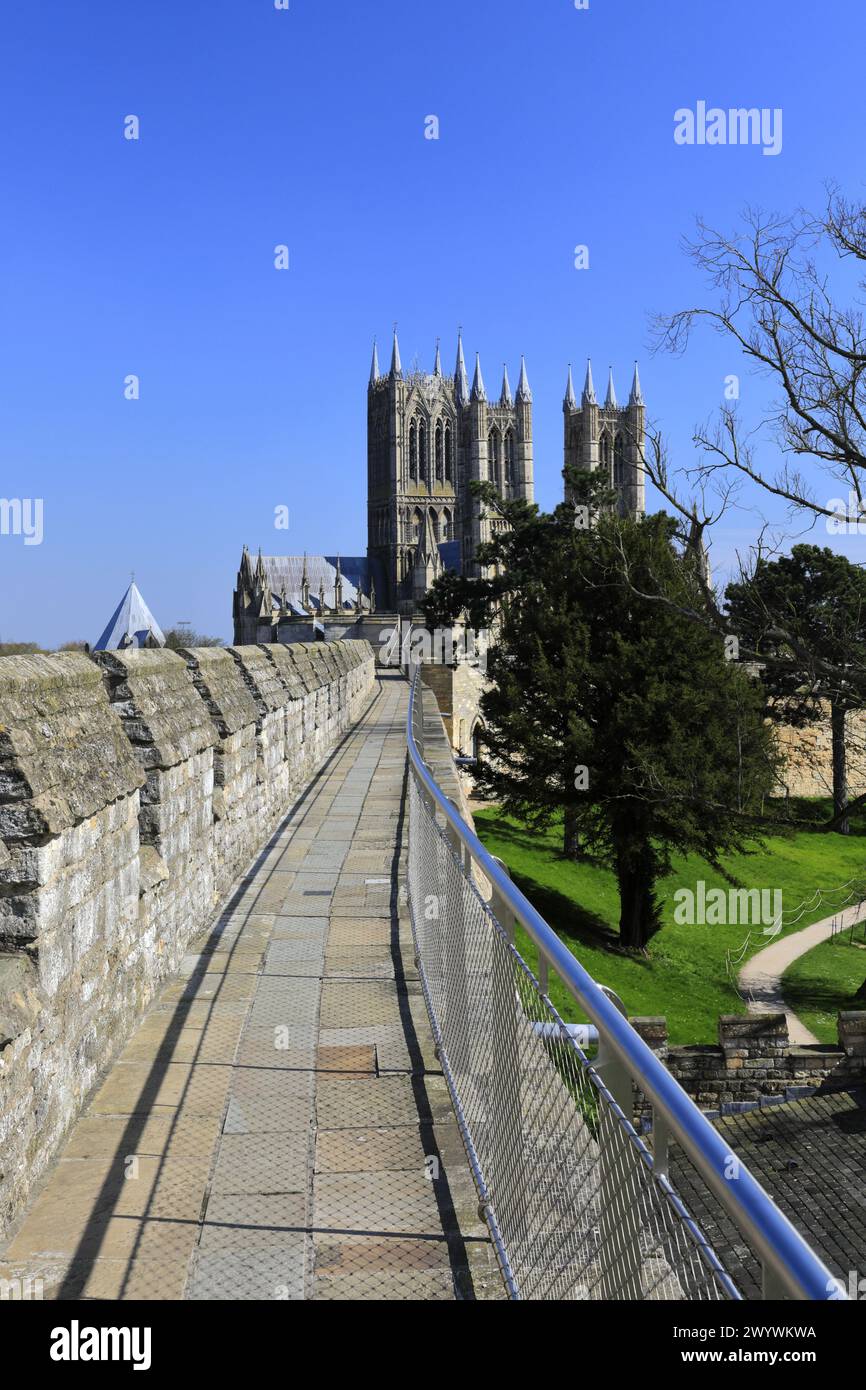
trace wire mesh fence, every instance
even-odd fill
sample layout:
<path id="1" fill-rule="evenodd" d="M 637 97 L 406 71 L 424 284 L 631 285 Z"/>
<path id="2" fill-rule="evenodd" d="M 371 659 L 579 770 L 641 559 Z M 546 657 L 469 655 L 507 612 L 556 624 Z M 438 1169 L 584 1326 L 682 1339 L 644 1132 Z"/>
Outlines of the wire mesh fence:
<path id="1" fill-rule="evenodd" d="M 410 777 L 409 886 L 418 963 L 439 1053 L 510 1294 L 523 1299 L 713 1299 L 739 1297 L 738 1290 L 665 1176 L 654 1173 L 652 1153 L 632 1122 L 640 1096 L 615 1098 L 605 1081 L 603 1065 L 592 1062 L 576 1042 L 481 895 L 465 858 L 436 819 L 416 778 Z"/>

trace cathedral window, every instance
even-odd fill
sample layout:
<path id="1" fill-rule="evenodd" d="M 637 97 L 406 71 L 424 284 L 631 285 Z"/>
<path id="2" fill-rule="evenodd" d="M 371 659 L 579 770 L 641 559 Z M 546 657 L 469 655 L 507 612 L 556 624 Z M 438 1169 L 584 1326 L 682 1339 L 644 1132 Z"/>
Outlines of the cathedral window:
<path id="1" fill-rule="evenodd" d="M 418 475 L 418 452 L 417 431 L 416 422 L 413 420 L 410 425 L 409 432 L 409 474 L 411 479 L 416 479 Z"/>
<path id="2" fill-rule="evenodd" d="M 506 433 L 504 439 L 504 453 L 505 475 L 506 480 L 509 486 L 514 487 L 517 482 L 515 466 L 514 433 L 510 428 Z"/>
<path id="3" fill-rule="evenodd" d="M 449 483 L 453 481 L 452 434 L 450 427 L 446 424 L 444 431 L 444 475 L 445 481 Z"/>
<path id="4" fill-rule="evenodd" d="M 441 423 L 437 423 L 435 431 L 435 477 L 437 482 L 442 482 L 443 478 L 443 440 Z"/>
<path id="5" fill-rule="evenodd" d="M 452 538 L 452 528 L 451 511 L 447 508 L 442 511 L 441 528 L 441 539 L 444 541 L 450 541 Z"/>
<path id="6" fill-rule="evenodd" d="M 427 429 L 425 424 L 422 420 L 418 427 L 418 473 L 419 479 L 424 483 L 428 477 L 428 458 Z"/>
<path id="7" fill-rule="evenodd" d="M 493 430 L 488 437 L 488 476 L 497 488 L 501 489 L 500 437 L 498 431 Z"/>
<path id="8" fill-rule="evenodd" d="M 417 544 L 421 540 L 423 521 L 423 514 L 417 507 L 413 516 L 413 541 Z"/>
<path id="9" fill-rule="evenodd" d="M 613 475 L 614 486 L 618 489 L 624 489 L 627 480 L 626 475 L 625 453 L 623 436 L 619 433 L 616 437 L 614 447 L 614 477 Z"/>
<path id="10" fill-rule="evenodd" d="M 612 479 L 611 471 L 610 438 L 607 432 L 603 432 L 600 438 L 599 446 L 600 464 L 602 470 L 606 475 L 608 480 Z"/>

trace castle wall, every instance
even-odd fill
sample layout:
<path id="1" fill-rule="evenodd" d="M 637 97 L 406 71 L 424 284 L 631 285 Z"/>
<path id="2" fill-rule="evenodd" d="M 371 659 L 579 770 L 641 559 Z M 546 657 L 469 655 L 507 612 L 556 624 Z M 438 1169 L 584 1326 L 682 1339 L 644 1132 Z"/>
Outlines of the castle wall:
<path id="1" fill-rule="evenodd" d="M 221 902 L 290 808 L 293 800 L 370 701 L 374 683 L 374 652 L 364 641 L 279 647 L 102 652 L 93 655 L 20 656 L 0 658 L 0 1154 L 0 1236 L 13 1224 L 102 1072 L 110 1065 L 165 978 L 175 972 L 192 938 L 207 926 Z"/>
<path id="2" fill-rule="evenodd" d="M 787 763 L 781 779 L 780 795 L 811 797 L 826 797 L 832 795 L 832 746 L 829 705 L 825 705 L 825 717 L 813 724 L 800 728 L 783 725 L 778 727 L 777 736 Z M 846 746 L 848 758 L 848 790 L 851 798 L 866 792 L 866 710 L 849 713 L 846 722 Z"/>
<path id="3" fill-rule="evenodd" d="M 669 1046 L 666 1021 L 663 1017 L 631 1018 L 631 1023 L 698 1105 L 712 1111 L 749 1106 L 768 1098 L 793 1099 L 822 1087 L 844 1087 L 863 1084 L 866 1079 L 866 1011 L 851 1011 L 838 1014 L 838 1046 L 819 1044 L 801 1046 L 790 1044 L 786 1014 L 720 1015 L 718 1026 L 718 1045 Z M 649 1117 L 650 1107 L 643 1097 L 638 1104 L 645 1118 Z"/>

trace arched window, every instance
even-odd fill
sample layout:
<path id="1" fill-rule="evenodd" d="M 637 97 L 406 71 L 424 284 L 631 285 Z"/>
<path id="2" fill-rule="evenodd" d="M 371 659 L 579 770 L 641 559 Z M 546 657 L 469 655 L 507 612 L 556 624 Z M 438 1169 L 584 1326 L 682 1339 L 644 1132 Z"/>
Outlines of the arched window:
<path id="1" fill-rule="evenodd" d="M 611 478 L 611 466 L 610 437 L 606 431 L 601 434 L 599 445 L 600 461 L 601 469 L 606 475 L 609 481 Z"/>
<path id="2" fill-rule="evenodd" d="M 417 507 L 413 513 L 412 532 L 412 539 L 415 544 L 419 543 L 421 539 L 423 523 L 423 512 Z"/>
<path id="3" fill-rule="evenodd" d="M 515 463 L 514 434 L 513 430 L 509 429 L 506 433 L 504 439 L 504 456 L 505 478 L 507 483 L 510 487 L 514 487 L 517 482 Z"/>
<path id="4" fill-rule="evenodd" d="M 431 508 L 429 512 L 432 533 L 434 541 L 438 542 L 441 538 L 440 534 L 439 515 L 435 509 Z"/>
<path id="5" fill-rule="evenodd" d="M 428 478 L 428 459 L 427 430 L 425 422 L 421 421 L 418 428 L 418 460 L 419 478 L 422 482 L 426 482 Z"/>
<path id="6" fill-rule="evenodd" d="M 480 721 L 476 720 L 472 728 L 470 737 L 471 745 L 471 757 L 478 761 L 480 760 L 482 748 L 480 738 L 483 727 Z"/>
<path id="7" fill-rule="evenodd" d="M 614 486 L 618 489 L 624 488 L 626 483 L 626 471 L 624 441 L 622 434 L 617 434 L 614 445 L 614 472 L 613 476 Z"/>
<path id="8" fill-rule="evenodd" d="M 453 539 L 452 530 L 452 514 L 449 508 L 444 508 L 441 517 L 441 539 L 444 541 L 449 541 Z"/>
<path id="9" fill-rule="evenodd" d="M 443 435 L 441 422 L 437 422 L 435 429 L 435 441 L 434 445 L 435 459 L 435 477 L 437 482 L 443 482 Z"/>
<path id="10" fill-rule="evenodd" d="M 453 482 L 452 432 L 450 426 L 446 423 L 444 431 L 444 477 L 446 482 Z"/>
<path id="11" fill-rule="evenodd" d="M 498 431 L 494 429 L 488 437 L 488 476 L 497 488 L 501 488 L 501 470 L 500 437 Z"/>
<path id="12" fill-rule="evenodd" d="M 417 433 L 416 423 L 414 420 L 410 423 L 409 434 L 409 474 L 411 479 L 416 479 L 418 475 L 418 456 Z"/>

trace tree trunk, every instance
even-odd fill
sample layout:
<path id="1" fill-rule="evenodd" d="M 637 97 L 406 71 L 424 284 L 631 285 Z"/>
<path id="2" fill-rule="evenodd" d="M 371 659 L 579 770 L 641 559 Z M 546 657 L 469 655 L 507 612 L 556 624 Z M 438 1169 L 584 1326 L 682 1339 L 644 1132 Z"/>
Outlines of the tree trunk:
<path id="1" fill-rule="evenodd" d="M 642 950 L 659 926 L 658 911 L 654 896 L 655 874 L 649 849 L 645 848 L 636 852 L 619 853 L 617 872 L 620 900 L 620 939 L 623 946 L 631 950 Z"/>
<path id="2" fill-rule="evenodd" d="M 845 738 L 846 728 L 846 710 L 843 704 L 832 703 L 831 709 L 833 789 L 834 817 L 840 817 L 848 805 L 847 768 L 847 759 Z M 838 832 L 845 835 L 849 834 L 850 825 L 847 815 L 838 821 L 836 828 Z"/>
<path id="3" fill-rule="evenodd" d="M 564 817 L 563 851 L 565 856 L 571 859 L 575 859 L 579 856 L 580 844 L 578 829 L 577 814 L 573 807 L 566 807 Z"/>

